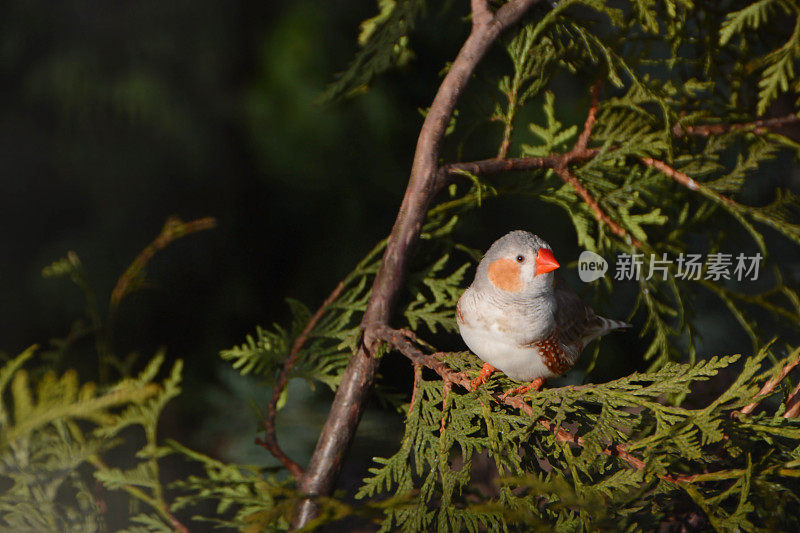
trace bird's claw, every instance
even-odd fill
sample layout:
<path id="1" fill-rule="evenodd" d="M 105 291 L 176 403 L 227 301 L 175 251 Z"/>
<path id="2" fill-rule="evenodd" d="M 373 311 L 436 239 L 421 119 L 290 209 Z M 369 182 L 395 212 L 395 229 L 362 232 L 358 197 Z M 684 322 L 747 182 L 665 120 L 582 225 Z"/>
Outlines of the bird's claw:
<path id="1" fill-rule="evenodd" d="M 531 390 L 540 391 L 545 381 L 543 378 L 537 378 L 527 385 L 522 386 L 506 391 L 500 398 L 502 402 L 509 396 L 515 396 L 523 394 Z"/>
<path id="2" fill-rule="evenodd" d="M 482 368 L 478 376 L 472 380 L 471 384 L 472 390 L 476 389 L 482 384 L 486 382 L 489 378 L 496 370 L 493 366 L 488 363 L 485 363 Z"/>

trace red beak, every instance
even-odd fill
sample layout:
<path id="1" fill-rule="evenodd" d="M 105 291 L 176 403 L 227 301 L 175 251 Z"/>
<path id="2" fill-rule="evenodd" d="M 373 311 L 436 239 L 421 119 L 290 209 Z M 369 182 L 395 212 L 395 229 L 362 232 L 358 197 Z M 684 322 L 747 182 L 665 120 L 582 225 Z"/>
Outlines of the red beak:
<path id="1" fill-rule="evenodd" d="M 560 267 L 559 263 L 556 260 L 551 250 L 544 248 L 540 248 L 537 254 L 536 261 L 536 275 L 547 273 L 555 270 Z"/>

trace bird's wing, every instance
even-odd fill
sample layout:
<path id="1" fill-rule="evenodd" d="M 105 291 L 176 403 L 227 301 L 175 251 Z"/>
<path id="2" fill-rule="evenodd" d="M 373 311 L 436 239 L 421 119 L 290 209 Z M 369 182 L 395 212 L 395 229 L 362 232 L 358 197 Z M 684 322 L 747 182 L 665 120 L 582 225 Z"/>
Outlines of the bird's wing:
<path id="1" fill-rule="evenodd" d="M 556 331 L 560 341 L 567 346 L 582 344 L 587 337 L 591 337 L 592 332 L 602 328 L 602 321 L 589 306 L 584 303 L 579 297 L 560 276 L 556 276 L 554 294 L 556 302 Z"/>

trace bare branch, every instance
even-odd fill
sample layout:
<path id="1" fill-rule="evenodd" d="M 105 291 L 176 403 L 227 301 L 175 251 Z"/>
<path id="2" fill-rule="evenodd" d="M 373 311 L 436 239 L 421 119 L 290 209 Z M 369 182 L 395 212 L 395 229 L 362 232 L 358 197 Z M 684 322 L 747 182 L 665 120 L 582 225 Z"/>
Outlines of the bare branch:
<path id="1" fill-rule="evenodd" d="M 589 110 L 584 124 L 584 128 L 572 151 L 575 152 L 583 152 L 587 147 L 596 118 L 599 100 L 599 95 L 602 84 L 602 80 L 598 80 L 590 89 L 591 101 Z"/>
<path id="2" fill-rule="evenodd" d="M 167 220 L 159 235 L 145 248 L 141 251 L 117 281 L 112 291 L 109 303 L 110 313 L 114 314 L 124 296 L 134 290 L 136 278 L 141 275 L 144 269 L 156 253 L 168 246 L 171 242 L 188 234 L 213 228 L 216 226 L 216 218 L 206 217 L 184 223 L 178 216 L 170 216 Z"/>
<path id="3" fill-rule="evenodd" d="M 621 226 L 617 223 L 602 209 L 594 198 L 573 173 L 565 166 L 559 166 L 554 169 L 566 183 L 570 184 L 576 192 L 592 210 L 597 220 L 607 226 L 615 234 L 638 249 L 642 243 L 633 237 Z"/>
<path id="4" fill-rule="evenodd" d="M 756 401 L 744 407 L 740 410 L 733 413 L 734 414 L 748 414 L 752 412 L 763 398 L 771 394 L 780 383 L 800 362 L 800 354 L 795 359 L 787 363 L 775 377 L 767 381 L 761 388 L 756 396 Z"/>
<path id="5" fill-rule="evenodd" d="M 486 0 L 473 0 L 472 5 L 477 9 L 470 34 L 458 54 L 439 88 L 425 119 L 418 138 L 409 182 L 377 274 L 362 322 L 363 336 L 359 349 L 351 358 L 344 374 L 300 487 L 309 497 L 298 506 L 293 528 L 303 528 L 318 514 L 318 508 L 311 497 L 330 494 L 340 471 L 344 456 L 349 447 L 373 383 L 378 364 L 372 353 L 377 341 L 373 328 L 388 323 L 393 303 L 403 283 L 409 258 L 418 238 L 430 203 L 445 182 L 439 178 L 438 160 L 443 137 L 459 97 L 479 62 L 491 45 L 506 28 L 516 23 L 537 0 L 514 0 L 503 5 L 491 19 L 486 18 L 488 7 Z"/>
<path id="6" fill-rule="evenodd" d="M 715 124 L 707 124 L 682 126 L 676 123 L 673 129 L 673 135 L 680 137 L 685 134 L 706 137 L 736 131 L 750 131 L 756 134 L 762 134 L 770 130 L 800 123 L 800 118 L 796 115 L 793 114 L 785 116 L 758 120 L 752 122 L 727 124 L 723 123 Z"/>
<path id="7" fill-rule="evenodd" d="M 300 481 L 304 472 L 301 466 L 289 457 L 280 447 L 277 441 L 275 420 L 277 413 L 277 405 L 288 382 L 288 377 L 297 360 L 301 350 L 314 328 L 332 303 L 338 298 L 345 286 L 345 282 L 341 281 L 325 300 L 306 324 L 304 328 L 293 343 L 288 356 L 284 363 L 279 376 L 274 387 L 273 392 L 267 407 L 267 416 L 264 422 L 265 435 L 264 439 L 256 439 L 256 443 L 265 448 L 284 465 L 297 481 Z"/>
<path id="8" fill-rule="evenodd" d="M 678 183 L 691 190 L 696 191 L 711 199 L 732 207 L 745 207 L 733 200 L 694 180 L 686 174 L 677 170 L 665 162 L 651 158 L 645 157 L 639 158 L 645 165 L 658 170 Z"/>
<path id="9" fill-rule="evenodd" d="M 786 403 L 787 410 L 783 415 L 784 418 L 797 418 L 800 413 L 800 381 L 798 383 L 792 392 L 789 396 Z"/>
<path id="10" fill-rule="evenodd" d="M 384 341 L 404 355 L 415 365 L 420 365 L 430 369 L 437 373 L 443 380 L 457 384 L 468 390 L 472 390 L 470 378 L 466 374 L 454 371 L 434 354 L 428 355 L 417 348 L 405 332 L 390 327 L 386 325 L 379 325 L 375 327 L 374 332 L 377 338 Z"/>
<path id="11" fill-rule="evenodd" d="M 563 162 L 566 154 L 556 154 L 546 157 L 533 157 L 498 159 L 490 159 L 468 162 L 452 163 L 442 166 L 440 172 L 444 180 L 448 176 L 454 176 L 465 171 L 480 176 L 492 175 L 505 172 L 535 170 L 546 168 L 554 168 Z M 587 149 L 577 153 L 570 153 L 570 161 L 576 161 L 590 159 L 599 153 L 600 149 Z"/>
<path id="12" fill-rule="evenodd" d="M 488 0 L 471 0 L 472 22 L 473 26 L 484 26 L 490 24 L 493 18 L 494 17 L 489 5 Z"/>

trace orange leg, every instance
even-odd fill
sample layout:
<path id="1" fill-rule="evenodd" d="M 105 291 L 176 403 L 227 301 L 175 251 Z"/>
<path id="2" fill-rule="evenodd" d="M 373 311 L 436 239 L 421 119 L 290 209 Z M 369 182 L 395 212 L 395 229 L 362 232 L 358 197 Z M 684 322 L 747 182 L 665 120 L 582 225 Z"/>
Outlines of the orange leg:
<path id="1" fill-rule="evenodd" d="M 472 381 L 472 390 L 477 389 L 481 384 L 485 383 L 496 370 L 493 366 L 488 363 L 485 363 L 482 368 L 479 375 Z"/>
<path id="2" fill-rule="evenodd" d="M 505 392 L 501 397 L 501 400 L 505 400 L 506 397 L 510 395 L 518 395 L 523 394 L 531 390 L 539 391 L 543 386 L 545 382 L 545 378 L 537 378 L 527 385 L 515 388 Z"/>

